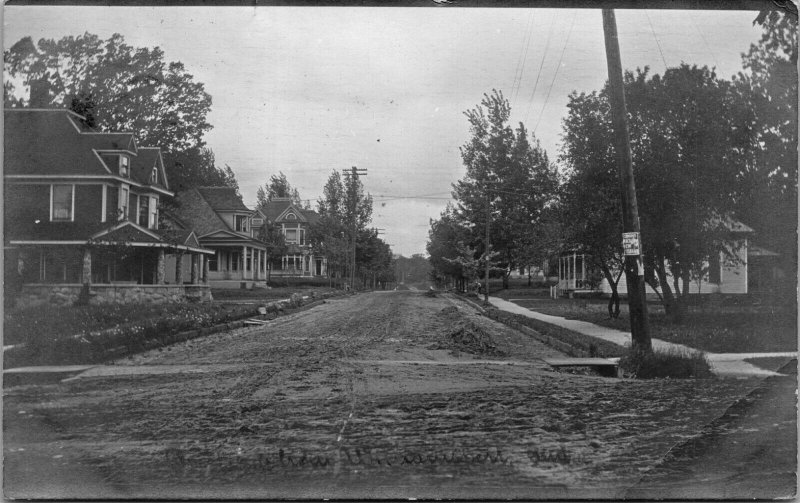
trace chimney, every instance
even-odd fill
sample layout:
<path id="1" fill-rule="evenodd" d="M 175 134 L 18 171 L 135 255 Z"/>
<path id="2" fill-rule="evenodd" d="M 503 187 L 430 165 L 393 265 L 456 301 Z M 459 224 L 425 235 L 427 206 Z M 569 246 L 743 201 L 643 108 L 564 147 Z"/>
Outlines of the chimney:
<path id="1" fill-rule="evenodd" d="M 46 76 L 29 81 L 30 91 L 29 108 L 50 108 L 52 104 L 50 93 L 50 86 Z"/>

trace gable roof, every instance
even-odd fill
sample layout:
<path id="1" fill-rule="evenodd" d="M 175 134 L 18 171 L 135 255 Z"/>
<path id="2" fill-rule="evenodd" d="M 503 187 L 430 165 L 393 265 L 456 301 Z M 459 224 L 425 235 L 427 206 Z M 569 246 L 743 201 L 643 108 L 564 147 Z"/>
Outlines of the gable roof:
<path id="1" fill-rule="evenodd" d="M 205 235 L 218 230 L 232 230 L 221 218 L 197 188 L 180 192 L 176 195 L 176 199 L 179 206 L 175 213 L 177 218 L 183 223 L 189 227 L 193 228 L 199 236 Z"/>
<path id="2" fill-rule="evenodd" d="M 160 148 L 156 147 L 140 147 L 137 155 L 132 159 L 131 172 L 131 178 L 144 185 L 154 186 L 169 190 L 168 183 L 166 179 Z M 151 184 L 151 175 L 153 167 L 158 170 L 158 178 L 157 183 Z"/>
<path id="3" fill-rule="evenodd" d="M 251 212 L 251 210 L 245 206 L 235 188 L 227 187 L 198 187 L 196 190 L 205 200 L 212 209 L 216 211 L 240 211 Z"/>
<path id="4" fill-rule="evenodd" d="M 320 218 L 319 214 L 311 210 L 305 210 L 294 204 L 290 198 L 275 198 L 259 208 L 266 218 L 271 222 L 282 222 L 286 221 L 291 222 L 292 220 L 284 219 L 290 210 L 298 216 L 298 220 L 310 223 L 314 223 Z"/>

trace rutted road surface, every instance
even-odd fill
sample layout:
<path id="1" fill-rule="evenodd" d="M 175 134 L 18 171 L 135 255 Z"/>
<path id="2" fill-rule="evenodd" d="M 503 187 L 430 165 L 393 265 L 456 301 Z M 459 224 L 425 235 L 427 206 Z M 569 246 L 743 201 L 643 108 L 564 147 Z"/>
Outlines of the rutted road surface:
<path id="1" fill-rule="evenodd" d="M 553 372 L 540 359 L 564 355 L 481 315 L 470 305 L 450 296 L 427 297 L 422 292 L 385 292 L 335 299 L 312 309 L 274 320 L 268 324 L 212 335 L 118 361 L 119 375 L 97 372 L 55 385 L 10 387 L 4 390 L 5 496 L 21 498 L 95 498 L 196 497 L 213 498 L 348 497 L 541 498 L 620 497 L 675 446 L 699 433 L 732 403 L 759 385 L 755 379 L 696 381 L 665 380 L 641 382 Z M 133 373 L 130 366 L 169 366 L 186 372 Z"/>

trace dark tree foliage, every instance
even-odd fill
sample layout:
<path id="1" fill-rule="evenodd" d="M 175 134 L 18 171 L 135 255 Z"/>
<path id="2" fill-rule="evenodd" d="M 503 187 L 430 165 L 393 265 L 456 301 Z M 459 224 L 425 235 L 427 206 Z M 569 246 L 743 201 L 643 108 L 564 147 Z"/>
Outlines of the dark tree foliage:
<path id="1" fill-rule="evenodd" d="M 744 70 L 734 80 L 740 99 L 748 101 L 754 113 L 754 129 L 758 146 L 753 159 L 740 174 L 741 189 L 737 202 L 742 219 L 754 227 L 757 233 L 755 238 L 758 243 L 781 254 L 782 263 L 789 272 L 788 277 L 796 277 L 797 254 L 798 114 L 798 56 L 797 37 L 798 23 L 797 12 L 762 11 L 754 22 L 763 26 L 760 42 L 751 45 L 748 52 L 742 55 Z"/>
<path id="2" fill-rule="evenodd" d="M 264 206 L 269 202 L 276 198 L 291 198 L 294 204 L 302 207 L 302 202 L 300 198 L 299 191 L 290 184 L 287 177 L 282 171 L 277 175 L 271 175 L 269 181 L 262 186 L 259 186 L 257 190 L 257 204 L 260 208 Z"/>
<path id="3" fill-rule="evenodd" d="M 736 197 L 740 189 L 739 174 L 748 166 L 755 148 L 752 113 L 747 103 L 739 98 L 731 82 L 720 79 L 706 67 L 682 66 L 665 70 L 664 76 L 650 75 L 648 69 L 626 72 L 624 79 L 631 135 L 631 144 L 642 231 L 646 278 L 651 285 L 660 288 L 668 312 L 679 319 L 685 305 L 689 282 L 703 275 L 711 257 L 722 253 L 729 260 L 735 260 L 734 243 L 728 225 L 736 210 Z M 613 169 L 612 139 L 606 90 L 600 93 L 570 95 L 569 116 L 565 120 L 562 159 L 571 169 L 570 178 L 564 186 L 565 224 L 574 243 L 580 242 L 602 257 L 601 262 L 611 266 L 616 259 L 620 239 L 618 181 Z M 609 235 L 597 234 L 597 230 L 607 230 Z"/>

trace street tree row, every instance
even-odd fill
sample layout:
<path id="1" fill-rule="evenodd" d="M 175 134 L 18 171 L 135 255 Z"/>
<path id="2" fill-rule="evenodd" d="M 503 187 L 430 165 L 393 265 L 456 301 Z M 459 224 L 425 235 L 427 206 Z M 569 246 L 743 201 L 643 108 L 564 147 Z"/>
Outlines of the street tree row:
<path id="1" fill-rule="evenodd" d="M 625 72 L 624 82 L 640 216 L 646 281 L 661 295 L 668 314 L 679 320 L 686 308 L 689 283 L 708 273 L 708 264 L 721 255 L 728 262 L 737 261 L 731 223 L 738 220 L 754 228 L 757 242 L 780 253 L 791 278 L 797 264 L 797 17 L 775 11 L 760 14 L 756 21 L 763 26 L 763 38 L 743 56 L 743 70 L 730 80 L 722 79 L 711 69 L 683 64 L 656 75 L 647 68 Z M 485 232 L 488 217 L 491 268 L 506 280 L 513 269 L 539 264 L 566 252 L 585 253 L 612 288 L 611 316 L 619 313 L 617 290 L 622 262 L 620 184 L 614 159 L 613 134 L 607 86 L 598 91 L 569 94 L 557 171 L 532 136 L 530 141 L 523 123 L 511 130 L 509 103 L 498 90 L 486 96 L 476 108 L 465 112 L 470 124 L 471 137 L 461 150 L 467 175 L 452 186 L 454 202 L 430 226 L 428 252 L 437 279 L 454 278 L 461 286 L 479 276 L 485 255 Z"/>

